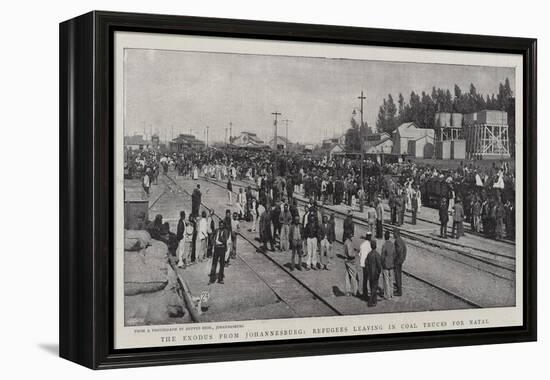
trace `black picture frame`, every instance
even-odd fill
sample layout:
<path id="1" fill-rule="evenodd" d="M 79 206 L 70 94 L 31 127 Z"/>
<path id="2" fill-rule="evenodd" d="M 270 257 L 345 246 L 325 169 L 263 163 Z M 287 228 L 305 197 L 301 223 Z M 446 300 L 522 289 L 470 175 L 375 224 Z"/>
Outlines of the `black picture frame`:
<path id="1" fill-rule="evenodd" d="M 60 24 L 60 267 L 60 356 L 93 369 L 222 361 L 437 347 L 535 341 L 537 328 L 537 206 L 536 156 L 537 116 L 537 39 L 394 30 L 194 17 L 93 11 Z M 180 34 L 396 47 L 521 54 L 523 58 L 523 87 L 524 195 L 522 207 L 524 211 L 523 256 L 523 326 L 516 327 L 315 339 L 119 350 L 113 349 L 113 191 L 113 36 L 116 31 Z"/>

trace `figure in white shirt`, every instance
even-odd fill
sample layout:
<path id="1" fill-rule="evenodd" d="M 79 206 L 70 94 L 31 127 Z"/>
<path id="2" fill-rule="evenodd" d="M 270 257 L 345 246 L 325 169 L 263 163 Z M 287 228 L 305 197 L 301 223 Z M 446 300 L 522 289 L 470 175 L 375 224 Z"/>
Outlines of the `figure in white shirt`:
<path id="1" fill-rule="evenodd" d="M 198 249 L 196 252 L 196 259 L 199 263 L 206 259 L 207 251 L 208 235 L 208 231 L 207 216 L 206 211 L 202 211 L 201 216 L 198 222 L 198 228 L 197 235 L 196 239 L 198 243 Z"/>

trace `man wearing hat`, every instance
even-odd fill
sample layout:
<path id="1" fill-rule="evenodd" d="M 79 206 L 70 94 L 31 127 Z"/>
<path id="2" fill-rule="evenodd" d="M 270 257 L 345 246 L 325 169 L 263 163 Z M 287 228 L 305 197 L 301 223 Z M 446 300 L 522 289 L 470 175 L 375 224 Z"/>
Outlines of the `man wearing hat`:
<path id="1" fill-rule="evenodd" d="M 442 197 L 440 203 L 439 211 L 440 227 L 440 237 L 446 239 L 447 237 L 447 225 L 449 220 L 448 207 L 447 203 L 446 198 Z"/>
<path id="2" fill-rule="evenodd" d="M 216 272 L 217 276 L 218 283 L 223 284 L 224 282 L 224 276 L 225 258 L 228 245 L 228 240 L 230 237 L 227 229 L 225 228 L 223 220 L 219 220 L 219 227 L 213 235 L 213 245 L 214 249 L 213 256 L 212 265 L 210 273 L 210 279 L 209 284 L 215 283 L 216 279 Z M 217 274 L 217 268 L 219 262 L 219 271 Z"/>
<path id="3" fill-rule="evenodd" d="M 462 236 L 464 235 L 463 220 L 464 222 L 464 210 L 462 204 L 462 202 L 460 198 L 458 198 L 454 206 L 454 215 L 452 231 L 452 238 L 454 238 L 458 239 Z"/>
<path id="4" fill-rule="evenodd" d="M 376 206 L 375 205 L 376 213 L 376 236 L 377 240 L 382 238 L 383 230 L 384 210 L 382 202 L 382 200 L 378 197 L 375 202 Z"/>
<path id="5" fill-rule="evenodd" d="M 370 290 L 370 293 L 368 297 L 368 306 L 376 306 L 377 302 L 377 297 L 379 280 L 380 274 L 382 270 L 382 264 L 381 257 L 377 250 L 377 244 L 376 240 L 370 240 L 370 246 L 371 250 L 366 257 L 364 264 L 364 273 L 363 277 L 364 287 L 364 296 L 366 297 L 366 292 L 367 288 L 365 284 L 368 282 Z"/>
<path id="6" fill-rule="evenodd" d="M 200 190 L 200 184 L 197 184 L 197 187 L 193 190 L 192 197 L 192 208 L 191 215 L 196 216 L 200 215 L 199 214 L 199 206 L 200 208 L 202 194 Z"/>
<path id="7" fill-rule="evenodd" d="M 329 270 L 328 266 L 331 258 L 333 254 L 333 243 L 335 239 L 334 213 L 331 216 L 331 221 L 329 221 L 327 215 L 323 215 L 321 224 L 319 227 L 320 256 L 320 260 L 323 270 Z"/>
<path id="8" fill-rule="evenodd" d="M 280 239 L 280 247 L 282 251 L 288 251 L 289 247 L 289 236 L 290 226 L 293 220 L 293 218 L 289 208 L 288 204 L 284 203 L 283 211 L 280 215 L 281 234 Z"/>
<path id="9" fill-rule="evenodd" d="M 315 270 L 317 269 L 317 261 L 318 231 L 318 227 L 315 216 L 311 212 L 308 216 L 308 221 L 304 229 L 304 233 L 306 240 L 307 258 L 306 265 L 306 270 L 312 269 Z"/>
<path id="10" fill-rule="evenodd" d="M 400 231 L 396 228 L 394 230 L 394 246 L 395 250 L 394 261 L 394 272 L 396 287 L 396 292 L 393 294 L 396 296 L 402 296 L 402 268 L 406 258 L 407 253 L 407 249 L 406 245 L 404 241 L 400 235 Z"/>

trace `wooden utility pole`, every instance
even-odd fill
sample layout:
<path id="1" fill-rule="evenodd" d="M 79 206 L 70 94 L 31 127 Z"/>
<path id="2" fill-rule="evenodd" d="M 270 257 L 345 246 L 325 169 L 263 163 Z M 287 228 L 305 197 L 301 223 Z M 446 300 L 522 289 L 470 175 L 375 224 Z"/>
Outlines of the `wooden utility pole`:
<path id="1" fill-rule="evenodd" d="M 279 112 L 276 111 L 271 114 L 274 115 L 275 119 L 274 120 L 274 150 L 277 151 L 277 117 L 281 115 L 283 115 Z"/>
<path id="2" fill-rule="evenodd" d="M 229 125 L 229 144 L 231 144 L 232 130 L 232 123 L 230 120 Z"/>
<path id="3" fill-rule="evenodd" d="M 364 158 L 364 153 L 363 132 L 364 123 L 363 114 L 363 102 L 366 98 L 364 95 L 363 91 L 361 91 L 361 95 L 357 98 L 360 99 L 360 105 L 361 121 L 359 133 L 361 158 L 360 167 L 361 188 L 364 192 L 364 172 L 363 168 Z"/>
<path id="4" fill-rule="evenodd" d="M 288 126 L 292 121 L 293 120 L 286 119 L 282 121 L 285 122 L 286 128 L 286 132 L 285 139 L 286 137 L 285 149 L 288 153 L 288 142 L 289 144 L 288 135 Z"/>
<path id="5" fill-rule="evenodd" d="M 208 148 L 208 144 L 209 132 L 209 126 L 206 126 L 206 148 Z"/>

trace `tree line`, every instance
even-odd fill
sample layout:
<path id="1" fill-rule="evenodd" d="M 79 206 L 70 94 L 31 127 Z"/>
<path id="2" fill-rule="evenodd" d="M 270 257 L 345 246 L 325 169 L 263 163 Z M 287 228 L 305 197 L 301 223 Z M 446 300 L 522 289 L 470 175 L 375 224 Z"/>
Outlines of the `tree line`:
<path id="1" fill-rule="evenodd" d="M 431 94 L 424 92 L 418 94 L 412 91 L 407 103 L 400 92 L 396 104 L 391 94 L 385 99 L 379 109 L 376 125 L 378 132 L 392 132 L 401 124 L 407 122 L 415 122 L 419 128 L 427 128 L 434 129 L 435 125 L 435 112 L 460 113 L 464 114 L 471 113 L 486 109 L 491 110 L 500 110 L 508 112 L 508 124 L 513 128 L 515 113 L 515 99 L 511 89 L 508 77 L 504 82 L 499 84 L 498 94 L 486 95 L 480 94 L 472 82 L 468 92 L 463 92 L 458 85 L 454 84 L 454 95 L 447 89 L 433 87 Z"/>

